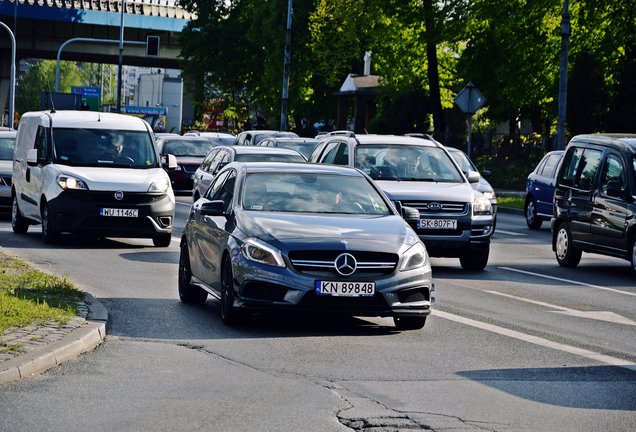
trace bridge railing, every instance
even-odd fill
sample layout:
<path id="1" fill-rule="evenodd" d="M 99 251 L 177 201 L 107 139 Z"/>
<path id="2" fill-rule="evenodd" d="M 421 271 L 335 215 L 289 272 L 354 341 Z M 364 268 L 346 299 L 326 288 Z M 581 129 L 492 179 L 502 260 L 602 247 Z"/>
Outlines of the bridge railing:
<path id="1" fill-rule="evenodd" d="M 126 0 L 125 4 L 126 8 L 126 13 L 170 18 L 185 19 L 196 19 L 195 15 L 176 5 L 174 1 L 164 0 Z M 17 1 L 18 5 L 23 4 L 45 7 L 53 7 L 75 9 L 81 9 L 98 11 L 121 12 L 121 6 L 122 0 L 12 0 L 13 3 Z"/>

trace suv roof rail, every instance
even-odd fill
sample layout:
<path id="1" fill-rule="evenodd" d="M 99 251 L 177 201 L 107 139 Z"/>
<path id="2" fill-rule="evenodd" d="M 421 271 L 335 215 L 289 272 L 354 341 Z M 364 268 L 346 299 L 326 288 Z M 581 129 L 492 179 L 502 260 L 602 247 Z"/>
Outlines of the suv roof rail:
<path id="1" fill-rule="evenodd" d="M 332 131 L 326 134 L 328 135 L 326 136 L 342 135 L 349 137 L 356 137 L 355 132 L 348 130 L 339 130 L 335 131 Z"/>
<path id="2" fill-rule="evenodd" d="M 442 145 L 440 142 L 435 139 L 432 135 L 423 133 L 406 133 L 405 136 L 414 137 L 419 138 L 426 139 L 433 142 L 434 143 Z"/>

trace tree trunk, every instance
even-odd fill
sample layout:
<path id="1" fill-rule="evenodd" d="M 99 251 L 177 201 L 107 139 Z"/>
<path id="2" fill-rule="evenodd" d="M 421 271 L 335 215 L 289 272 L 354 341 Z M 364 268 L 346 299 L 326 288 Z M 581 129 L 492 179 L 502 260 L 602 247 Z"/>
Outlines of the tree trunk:
<path id="1" fill-rule="evenodd" d="M 429 89 L 431 101 L 434 126 L 434 136 L 441 141 L 444 137 L 446 127 L 441 102 L 437 54 L 437 34 L 434 21 L 433 0 L 423 0 L 423 8 L 426 30 L 427 63 L 428 63 L 427 73 L 429 84 Z"/>

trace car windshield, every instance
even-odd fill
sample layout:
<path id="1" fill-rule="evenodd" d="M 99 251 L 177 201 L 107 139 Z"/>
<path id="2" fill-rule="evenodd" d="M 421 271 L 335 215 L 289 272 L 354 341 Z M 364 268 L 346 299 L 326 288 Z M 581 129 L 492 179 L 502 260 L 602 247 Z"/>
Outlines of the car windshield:
<path id="1" fill-rule="evenodd" d="M 181 156 L 204 157 L 212 150 L 213 146 L 208 140 L 202 139 L 190 140 L 181 139 L 177 140 L 165 140 L 162 150 L 162 154 L 172 154 L 175 156 Z"/>
<path id="2" fill-rule="evenodd" d="M 53 156 L 56 163 L 77 166 L 111 166 L 143 169 L 148 168 L 156 168 L 158 164 L 151 137 L 148 132 L 140 131 L 72 128 L 53 128 Z"/>
<path id="3" fill-rule="evenodd" d="M 278 140 L 278 146 L 283 148 L 287 148 L 295 150 L 302 154 L 307 158 L 309 157 L 319 142 L 318 140 L 311 140 L 302 142 L 294 141 L 284 141 Z"/>
<path id="4" fill-rule="evenodd" d="M 282 153 L 278 154 L 250 153 L 244 154 L 238 154 L 234 157 L 236 161 L 247 162 L 257 162 L 261 161 L 266 162 L 304 162 L 306 161 L 301 154 L 286 154 Z"/>
<path id="5" fill-rule="evenodd" d="M 388 205 L 382 197 L 366 178 L 354 176 L 325 173 L 271 172 L 258 172 L 247 175 L 243 188 L 243 208 L 250 211 L 285 212 L 293 212 L 331 214 L 353 214 L 379 216 L 391 214 Z"/>
<path id="6" fill-rule="evenodd" d="M 429 146 L 389 144 L 376 144 L 372 145 L 360 145 L 355 148 L 355 166 L 366 173 L 375 180 L 427 181 L 460 183 L 464 181 L 462 175 L 447 154 L 442 148 Z"/>
<path id="7" fill-rule="evenodd" d="M 0 160 L 12 160 L 14 151 L 15 143 L 15 138 L 0 138 Z"/>

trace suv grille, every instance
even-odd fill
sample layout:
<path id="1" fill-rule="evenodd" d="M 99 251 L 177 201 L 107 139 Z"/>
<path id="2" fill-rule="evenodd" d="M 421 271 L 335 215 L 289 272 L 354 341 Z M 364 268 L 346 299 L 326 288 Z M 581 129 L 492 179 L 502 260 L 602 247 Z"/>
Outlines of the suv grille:
<path id="1" fill-rule="evenodd" d="M 358 276 L 371 277 L 391 274 L 394 270 L 398 261 L 397 254 L 373 252 L 336 250 L 338 251 L 292 251 L 289 255 L 290 260 L 295 270 L 300 272 L 318 277 L 344 277 L 335 270 L 335 261 L 338 256 L 343 253 L 350 253 L 356 260 L 357 264 L 356 271 L 351 275 L 352 279 Z"/>
<path id="2" fill-rule="evenodd" d="M 441 201 L 420 200 L 416 201 L 401 201 L 402 206 L 417 208 L 421 215 L 430 215 L 432 216 L 449 215 L 457 216 L 467 214 L 469 210 L 469 206 L 467 203 L 447 202 Z"/>

